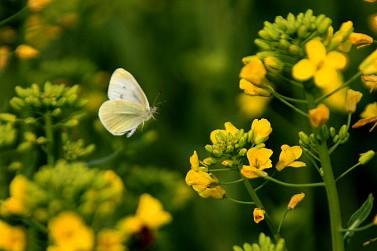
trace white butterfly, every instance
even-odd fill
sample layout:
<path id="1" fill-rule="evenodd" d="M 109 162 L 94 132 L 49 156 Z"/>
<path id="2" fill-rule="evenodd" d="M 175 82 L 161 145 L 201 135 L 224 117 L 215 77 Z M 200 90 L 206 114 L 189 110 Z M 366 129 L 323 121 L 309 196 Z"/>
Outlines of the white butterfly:
<path id="1" fill-rule="evenodd" d="M 127 133 L 127 137 L 131 137 L 134 133 L 139 125 L 150 119 L 156 111 L 156 107 L 151 108 L 147 99 L 142 89 L 133 76 L 127 71 L 121 68 L 117 68 L 114 72 L 111 77 L 108 89 L 108 96 L 109 100 L 105 101 L 101 106 L 98 113 L 100 120 L 106 129 L 112 134 L 118 136 Z"/>

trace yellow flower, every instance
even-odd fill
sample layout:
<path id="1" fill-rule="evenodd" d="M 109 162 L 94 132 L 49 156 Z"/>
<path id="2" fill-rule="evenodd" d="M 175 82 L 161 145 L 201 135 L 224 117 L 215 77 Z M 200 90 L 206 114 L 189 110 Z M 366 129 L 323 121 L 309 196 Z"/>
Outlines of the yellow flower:
<path id="1" fill-rule="evenodd" d="M 263 114 L 271 98 L 267 97 L 255 96 L 251 96 L 241 93 L 238 98 L 238 103 L 240 107 L 240 109 L 243 115 L 248 118 L 253 117 L 251 118 L 259 116 Z"/>
<path id="2" fill-rule="evenodd" d="M 25 233 L 23 229 L 19 227 L 14 227 L 0 220 L 0 250 L 11 251 L 21 251 L 25 250 L 26 244 L 26 237 Z"/>
<path id="3" fill-rule="evenodd" d="M 247 151 L 247 156 L 249 163 L 249 165 L 244 165 L 241 170 L 241 174 L 245 177 L 249 179 L 257 178 L 263 174 L 261 171 L 272 167 L 272 162 L 270 158 L 273 153 L 274 152 L 270 149 L 264 148 L 252 148 Z"/>
<path id="4" fill-rule="evenodd" d="M 374 52 L 369 55 L 366 59 L 365 58 L 361 64 L 360 63 L 359 70 L 365 75 L 369 75 L 376 74 L 377 72 L 377 50 L 374 51 Z"/>
<path id="5" fill-rule="evenodd" d="M 111 229 L 104 229 L 106 230 L 102 230 L 98 233 L 97 240 L 96 251 L 124 251 L 126 250 L 123 244 L 124 238 L 124 237 L 121 233 L 121 232 Z"/>
<path id="6" fill-rule="evenodd" d="M 361 117 L 364 118 L 368 118 L 377 117 L 377 102 L 373 102 L 375 103 L 368 104 L 365 109 L 361 114 Z"/>
<path id="7" fill-rule="evenodd" d="M 349 39 L 353 45 L 359 46 L 363 46 L 372 44 L 373 42 L 373 38 L 371 36 L 361 33 L 356 33 L 354 32 L 350 35 Z"/>
<path id="8" fill-rule="evenodd" d="M 217 185 L 218 180 L 209 173 L 201 170 L 199 164 L 199 159 L 195 150 L 193 154 L 190 158 L 191 170 L 187 174 L 185 180 L 186 184 L 192 187 L 201 197 L 206 198 L 211 197 L 215 199 L 222 199 L 225 194 L 225 190 L 221 186 Z M 226 123 L 227 130 L 232 130 L 235 128 L 228 122 L 229 124 Z"/>
<path id="9" fill-rule="evenodd" d="M 21 175 L 17 175 L 12 181 L 10 185 L 10 197 L 7 199 L 2 203 L 1 212 L 4 214 L 24 214 L 28 211 L 25 205 L 26 197 L 27 192 L 26 192 L 29 182 L 25 177 Z"/>
<path id="10" fill-rule="evenodd" d="M 22 44 L 17 47 L 15 52 L 17 56 L 21 59 L 25 59 L 25 60 L 34 58 L 38 56 L 39 55 L 39 51 L 32 47 L 28 45 Z"/>
<path id="11" fill-rule="evenodd" d="M 4 69 L 7 65 L 9 60 L 10 52 L 10 51 L 9 47 L 5 46 L 1 46 L 0 49 L 0 71 Z"/>
<path id="12" fill-rule="evenodd" d="M 267 73 L 267 72 L 261 60 L 256 56 L 250 56 L 252 57 L 248 57 L 243 60 L 246 64 L 241 70 L 240 74 L 240 78 L 248 81 L 255 85 L 260 85 L 265 77 Z"/>
<path id="13" fill-rule="evenodd" d="M 49 222 L 48 226 L 49 234 L 54 244 L 59 248 L 64 248 L 64 250 L 81 251 L 88 251 L 92 250 L 94 241 L 93 234 L 92 230 L 85 225 L 80 216 L 73 212 L 63 212 Z"/>
<path id="14" fill-rule="evenodd" d="M 300 194 L 296 194 L 292 196 L 290 200 L 288 205 L 288 209 L 294 209 L 304 198 L 305 197 L 305 193 L 298 193 Z"/>
<path id="15" fill-rule="evenodd" d="M 253 210 L 253 214 L 254 222 L 257 224 L 264 220 L 265 210 L 260 208 L 256 208 Z"/>
<path id="16" fill-rule="evenodd" d="M 328 121 L 330 114 L 329 110 L 326 105 L 322 104 L 319 104 L 316 108 L 309 110 L 309 117 L 311 125 L 315 128 L 321 127 L 323 125 Z"/>
<path id="17" fill-rule="evenodd" d="M 363 96 L 361 92 L 355 91 L 351 89 L 349 89 L 347 90 L 346 107 L 346 112 L 350 113 L 354 113 L 356 110 L 357 105 L 360 101 L 362 97 Z"/>
<path id="18" fill-rule="evenodd" d="M 347 59 L 342 53 L 335 51 L 326 52 L 326 49 L 322 42 L 318 39 L 314 39 L 306 43 L 305 47 L 308 58 L 301 60 L 293 66 L 292 70 L 292 74 L 295 79 L 300 81 L 304 81 L 308 80 L 313 77 L 315 83 L 318 87 L 323 88 L 335 81 L 337 81 L 339 77 L 338 71 L 344 69 L 347 63 Z"/>
<path id="19" fill-rule="evenodd" d="M 224 124 L 225 130 L 219 129 L 213 130 L 210 134 L 210 139 L 213 144 L 216 144 L 222 141 L 226 138 L 224 137 L 228 134 L 235 136 L 238 131 L 238 130 L 231 122 L 227 122 Z"/>
<path id="20" fill-rule="evenodd" d="M 364 84 L 369 90 L 371 92 L 373 92 L 377 90 L 377 75 L 373 74 L 374 75 L 363 75 L 361 78 Z"/>
<path id="21" fill-rule="evenodd" d="M 302 153 L 302 148 L 299 146 L 294 146 L 290 147 L 290 146 L 285 144 L 281 146 L 281 152 L 280 154 L 278 163 L 276 165 L 276 169 L 279 171 L 283 170 L 286 167 L 293 167 L 297 168 L 302 167 L 307 165 L 305 163 L 301 161 L 296 161 L 301 157 Z"/>
<path id="22" fill-rule="evenodd" d="M 35 11 L 39 11 L 46 7 L 51 1 L 52 0 L 28 0 L 28 6 L 31 10 L 37 12 Z"/>
<path id="23" fill-rule="evenodd" d="M 259 119 L 254 119 L 252 123 L 250 132 L 249 132 L 251 136 L 251 141 L 255 144 L 257 145 L 266 141 L 271 133 L 272 132 L 272 128 L 270 123 L 267 119 L 263 119 L 257 120 Z"/>
<path id="24" fill-rule="evenodd" d="M 361 114 L 362 119 L 361 119 L 358 121 L 353 125 L 352 124 L 352 128 L 358 128 L 366 125 L 371 123 L 375 123 L 374 124 L 370 130 L 370 133 L 377 125 L 377 102 L 373 102 L 375 103 L 368 104 L 364 111 Z"/>
<path id="25" fill-rule="evenodd" d="M 244 91 L 245 94 L 252 96 L 258 96 L 267 97 L 271 96 L 271 93 L 267 90 L 263 88 L 259 87 L 244 79 L 241 79 L 239 83 L 239 88 Z"/>
<path id="26" fill-rule="evenodd" d="M 142 194 L 139 200 L 138 207 L 134 216 L 129 216 L 124 219 L 119 223 L 119 227 L 121 231 L 127 234 L 133 234 L 139 232 L 144 226 L 151 230 L 156 230 L 162 226 L 167 224 L 171 222 L 172 216 L 168 212 L 164 210 L 160 201 L 148 194 Z"/>
<path id="27" fill-rule="evenodd" d="M 373 224 L 376 225 L 377 225 L 377 215 L 375 215 L 373 220 Z"/>

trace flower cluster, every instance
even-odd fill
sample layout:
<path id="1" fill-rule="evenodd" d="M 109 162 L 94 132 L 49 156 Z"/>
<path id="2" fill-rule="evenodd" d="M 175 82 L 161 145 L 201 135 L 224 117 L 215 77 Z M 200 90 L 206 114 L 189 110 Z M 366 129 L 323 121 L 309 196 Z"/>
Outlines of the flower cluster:
<path id="1" fill-rule="evenodd" d="M 285 243 L 284 239 L 279 239 L 275 245 L 273 241 L 272 241 L 270 237 L 266 236 L 264 233 L 260 233 L 258 243 L 248 244 L 250 243 L 244 243 L 242 247 L 238 246 L 233 246 L 233 251 L 256 251 L 260 250 L 277 251 L 281 251 L 285 250 Z"/>

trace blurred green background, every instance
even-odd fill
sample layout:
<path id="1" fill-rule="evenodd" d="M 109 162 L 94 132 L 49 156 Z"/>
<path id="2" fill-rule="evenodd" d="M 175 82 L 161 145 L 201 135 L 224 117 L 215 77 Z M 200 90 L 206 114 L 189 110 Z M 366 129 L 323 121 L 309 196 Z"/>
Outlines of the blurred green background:
<path id="1" fill-rule="evenodd" d="M 0 29 L 11 28 L 16 34 L 2 32 L 0 38 L 1 45 L 7 45 L 14 49 L 20 42 L 32 45 L 40 50 L 40 57 L 25 62 L 12 56 L 5 69 L 0 71 L 0 110 L 5 111 L 8 107 L 8 101 L 14 94 L 14 87 L 49 81 L 80 85 L 80 93 L 89 100 L 87 108 L 89 114 L 77 133 L 89 142 L 96 144 L 96 151 L 89 159 L 110 154 L 122 147 L 122 154 L 109 164 L 126 176 L 134 165 L 174 170 L 181 174 L 174 178 L 183 183 L 185 175 L 189 168 L 189 157 L 195 149 L 203 154 L 203 146 L 209 142 L 209 131 L 222 127 L 224 122 L 230 121 L 238 127 L 248 129 L 253 118 L 264 116 L 272 122 L 273 134 L 267 145 L 274 150 L 276 160 L 281 143 L 297 144 L 297 132 L 305 127 L 306 121 L 302 121 L 276 100 L 272 100 L 262 115 L 258 101 L 251 102 L 239 101 L 238 74 L 242 66 L 241 57 L 255 53 L 256 48 L 252 41 L 265 20 L 273 21 L 276 15 L 286 16 L 290 12 L 296 14 L 309 8 L 313 9 L 315 15 L 324 14 L 333 19 L 333 26 L 337 28 L 342 21 L 352 20 L 356 31 L 364 32 L 377 37 L 377 22 L 373 23 L 373 15 L 377 13 L 377 4 L 367 3 L 361 0 L 318 0 L 314 1 L 280 0 L 249 1 L 245 0 L 123 0 L 100 1 L 94 0 L 76 1 L 72 0 L 60 1 L 56 0 L 41 14 L 41 20 L 36 24 L 29 20 L 31 14 L 25 11 L 17 18 Z M 224 251 L 231 250 L 232 245 L 255 240 L 258 233 L 262 231 L 268 234 L 264 224 L 255 225 L 252 220 L 252 207 L 234 204 L 229 201 L 204 200 L 192 192 L 192 199 L 183 207 L 173 213 L 174 221 L 161 231 L 162 244 L 156 250 L 191 250 Z M 131 72 L 142 86 L 151 103 L 159 106 L 156 120 L 150 121 L 131 138 L 114 138 L 98 124 L 97 111 L 106 94 L 110 73 L 120 66 Z M 281 232 L 287 239 L 289 250 L 330 250 L 329 227 L 326 201 L 324 190 L 305 190 L 307 197 L 300 208 L 289 216 Z M 375 160 L 366 166 L 361 167 L 339 183 L 344 223 L 372 191 L 376 197 L 377 164 Z M 340 173 L 357 160 L 358 154 L 377 147 L 377 130 L 369 134 L 366 128 L 353 131 L 349 143 L 336 152 L 335 172 Z M 291 195 L 302 190 L 282 188 L 270 183 L 260 194 L 277 223 Z M 356 233 L 347 250 L 377 250 L 377 243 L 362 248 L 362 242 L 377 236 L 376 227 L 362 233 Z M 288 170 L 278 178 L 294 181 L 319 179 L 310 168 L 299 170 Z M 22 9 L 26 2 L 14 0 L 0 0 L 0 18 L 4 19 Z M 351 76 L 360 60 L 372 50 L 371 47 L 352 52 L 349 70 Z M 352 86 L 366 95 L 359 109 L 359 113 L 368 102 L 377 100 L 377 94 L 367 95 L 367 90 L 356 81 Z M 248 199 L 241 186 L 232 188 L 231 192 L 235 197 Z M 337 125 L 345 124 L 345 115 L 334 114 L 331 121 Z M 151 138 L 145 146 L 138 144 L 147 137 Z M 145 187 L 152 193 L 159 188 Z M 46 33 L 46 24 L 51 26 Z"/>

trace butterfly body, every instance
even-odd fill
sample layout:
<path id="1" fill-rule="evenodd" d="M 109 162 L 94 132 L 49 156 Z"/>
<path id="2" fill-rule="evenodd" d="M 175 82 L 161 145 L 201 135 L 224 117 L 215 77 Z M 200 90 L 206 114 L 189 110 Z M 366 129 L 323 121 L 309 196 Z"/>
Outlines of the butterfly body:
<path id="1" fill-rule="evenodd" d="M 139 125 L 144 123 L 151 118 L 156 111 L 156 107 L 150 107 L 149 103 L 143 91 L 133 76 L 128 72 L 122 68 L 118 68 L 114 72 L 111 77 L 108 90 L 108 100 L 103 103 L 99 109 L 99 117 L 101 122 L 108 131 L 112 134 L 118 136 L 126 134 L 129 138 L 134 133 Z"/>

